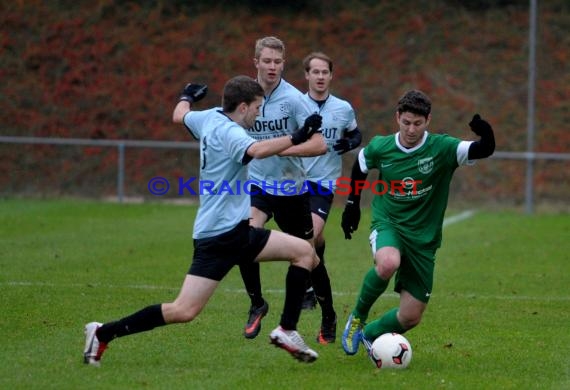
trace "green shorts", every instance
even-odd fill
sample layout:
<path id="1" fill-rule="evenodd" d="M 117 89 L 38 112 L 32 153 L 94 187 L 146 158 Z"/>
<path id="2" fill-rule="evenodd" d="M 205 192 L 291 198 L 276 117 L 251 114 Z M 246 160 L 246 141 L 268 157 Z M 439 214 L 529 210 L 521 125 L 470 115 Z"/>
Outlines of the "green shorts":
<path id="1" fill-rule="evenodd" d="M 436 249 L 426 249 L 418 248 L 393 228 L 389 227 L 388 228 L 374 229 L 370 235 L 370 243 L 373 255 L 382 247 L 390 246 L 399 249 L 401 256 L 401 261 L 400 266 L 395 275 L 395 284 L 394 291 L 399 293 L 403 290 L 407 291 L 415 298 L 427 304 L 431 295 L 433 284 L 435 255 Z"/>

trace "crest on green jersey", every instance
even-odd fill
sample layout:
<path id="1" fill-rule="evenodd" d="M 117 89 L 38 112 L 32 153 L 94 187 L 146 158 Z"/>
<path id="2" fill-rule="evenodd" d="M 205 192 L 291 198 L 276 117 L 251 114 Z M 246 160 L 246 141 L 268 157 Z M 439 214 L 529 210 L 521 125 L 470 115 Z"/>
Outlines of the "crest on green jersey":
<path id="1" fill-rule="evenodd" d="M 429 157 L 427 158 L 419 159 L 418 162 L 418 169 L 421 173 L 426 174 L 430 173 L 433 169 L 434 164 L 433 157 Z"/>

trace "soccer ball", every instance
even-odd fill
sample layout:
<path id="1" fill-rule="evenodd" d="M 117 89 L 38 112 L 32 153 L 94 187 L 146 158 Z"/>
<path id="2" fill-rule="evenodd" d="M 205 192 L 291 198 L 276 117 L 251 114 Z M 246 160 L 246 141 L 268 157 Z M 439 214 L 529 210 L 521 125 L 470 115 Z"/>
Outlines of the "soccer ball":
<path id="1" fill-rule="evenodd" d="M 376 364 L 378 368 L 393 368 L 402 369 L 408 366 L 412 357 L 412 350 L 411 345 L 407 339 L 403 335 L 396 333 L 386 333 L 375 339 L 371 346 L 370 352 L 370 356 Z"/>

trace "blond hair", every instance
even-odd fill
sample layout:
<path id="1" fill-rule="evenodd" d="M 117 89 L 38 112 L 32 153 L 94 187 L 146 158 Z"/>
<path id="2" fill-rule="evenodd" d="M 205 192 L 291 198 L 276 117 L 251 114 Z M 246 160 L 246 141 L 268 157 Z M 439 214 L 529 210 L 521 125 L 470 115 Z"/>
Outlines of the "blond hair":
<path id="1" fill-rule="evenodd" d="M 261 51 L 264 48 L 270 48 L 276 50 L 280 52 L 285 56 L 285 46 L 283 42 L 279 39 L 273 36 L 269 36 L 267 37 L 261 38 L 256 41 L 255 48 L 255 58 L 259 60 Z"/>

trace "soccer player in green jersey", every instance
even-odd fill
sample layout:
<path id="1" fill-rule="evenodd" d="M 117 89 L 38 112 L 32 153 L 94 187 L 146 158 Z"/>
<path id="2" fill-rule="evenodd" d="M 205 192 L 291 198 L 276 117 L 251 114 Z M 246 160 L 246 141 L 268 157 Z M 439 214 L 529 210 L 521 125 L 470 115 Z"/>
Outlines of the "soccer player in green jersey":
<path id="1" fill-rule="evenodd" d="M 361 341 L 368 352 L 372 341 L 382 334 L 392 332 L 403 333 L 418 325 L 427 306 L 432 292 L 435 255 L 441 244 L 443 219 L 448 200 L 450 182 L 454 172 L 459 166 L 472 164 L 474 160 L 489 157 L 494 152 L 495 142 L 492 127 L 476 113 L 469 124 L 472 131 L 481 138 L 477 141 L 467 141 L 441 134 L 434 134 L 427 131 L 431 118 L 431 101 L 422 91 L 412 90 L 404 94 L 398 102 L 396 116 L 399 131 L 391 136 L 375 136 L 366 147 L 361 150 L 352 170 L 349 196 L 343 213 L 341 225 L 347 239 L 351 239 L 351 235 L 358 227 L 360 216 L 360 196 L 358 190 L 363 188 L 369 170 L 378 169 L 380 177 L 371 206 L 372 218 L 370 239 L 375 265 L 366 273 L 354 308 L 348 318 L 342 337 L 343 350 L 349 355 L 356 354 Z M 370 308 L 387 287 L 390 280 L 395 274 L 395 290 L 400 296 L 399 306 L 388 311 L 378 318 L 367 323 Z"/>

